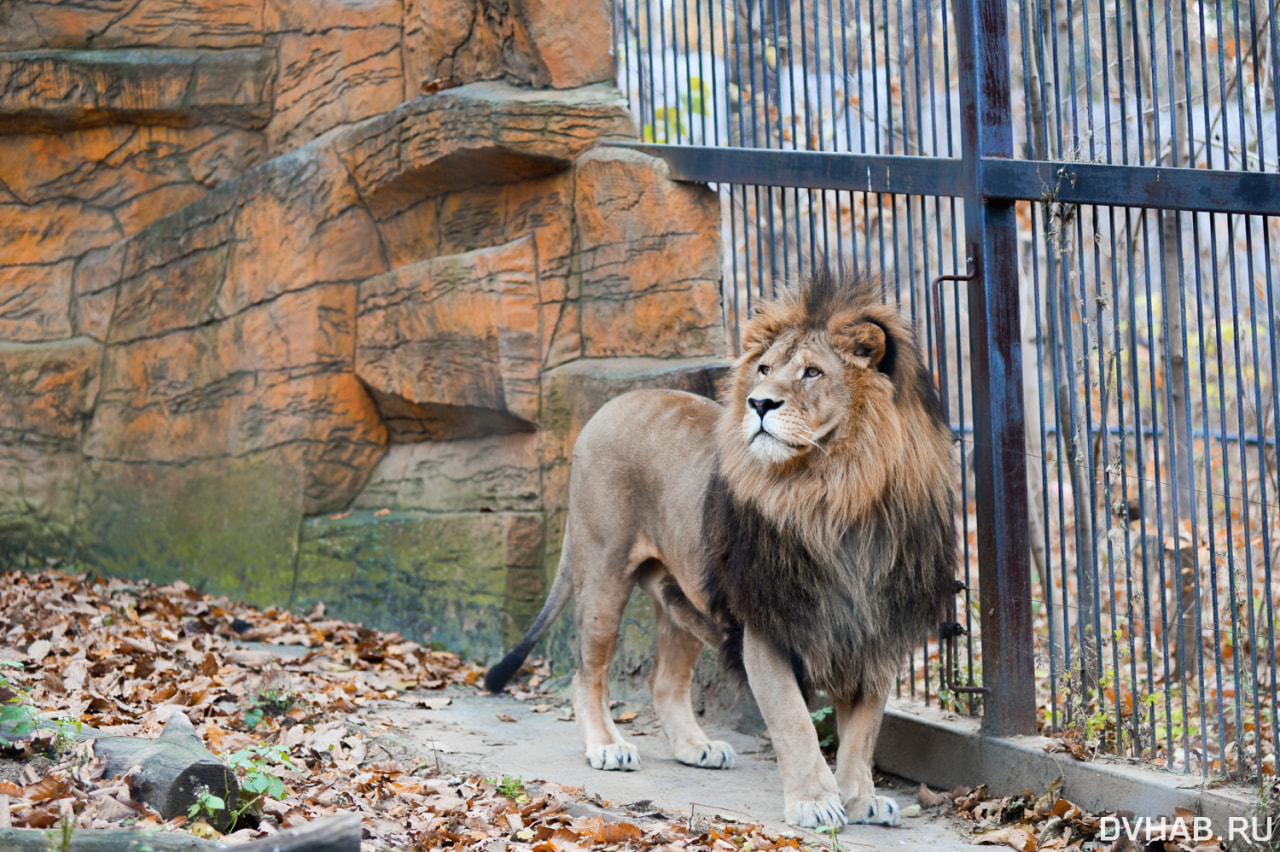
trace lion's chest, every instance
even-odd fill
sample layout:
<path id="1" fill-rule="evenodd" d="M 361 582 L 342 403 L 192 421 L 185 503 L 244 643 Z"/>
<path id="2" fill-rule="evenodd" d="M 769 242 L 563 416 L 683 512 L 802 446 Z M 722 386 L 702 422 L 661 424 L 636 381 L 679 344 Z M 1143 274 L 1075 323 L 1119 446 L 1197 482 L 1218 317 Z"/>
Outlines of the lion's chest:
<path id="1" fill-rule="evenodd" d="M 934 604 L 933 589 L 912 589 L 900 581 L 905 575 L 896 565 L 902 558 L 889 537 L 876 536 L 872 531 L 854 547 L 842 548 L 835 559 L 819 559 L 798 535 L 767 520 L 749 508 L 734 504 L 726 498 L 726 505 L 708 513 L 708 522 L 725 525 L 707 534 L 720 547 L 719 554 L 708 561 L 707 583 L 714 614 L 731 633 L 745 629 L 763 638 L 802 666 L 804 687 L 853 698 L 867 688 L 885 689 L 907 652 L 929 630 Z"/>

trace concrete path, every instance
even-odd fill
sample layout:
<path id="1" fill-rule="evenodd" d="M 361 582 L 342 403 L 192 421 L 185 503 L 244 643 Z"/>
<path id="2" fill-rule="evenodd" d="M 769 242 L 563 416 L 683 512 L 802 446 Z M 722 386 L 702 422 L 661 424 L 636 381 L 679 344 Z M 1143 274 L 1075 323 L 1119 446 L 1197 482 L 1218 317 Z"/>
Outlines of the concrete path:
<path id="1" fill-rule="evenodd" d="M 546 781 L 583 788 L 600 806 L 633 823 L 659 811 L 667 821 L 697 816 L 717 816 L 762 825 L 777 832 L 790 831 L 830 847 L 831 839 L 785 825 L 782 821 L 781 780 L 768 743 L 730 730 L 707 729 L 711 738 L 728 740 L 738 752 L 737 766 L 729 771 L 695 769 L 676 762 L 648 705 L 625 705 L 614 712 L 637 711 L 636 719 L 623 727 L 641 752 L 642 768 L 639 772 L 606 772 L 590 769 L 584 758 L 577 724 L 557 718 L 568 701 L 535 699 L 526 702 L 464 690 L 416 695 L 428 699 L 449 696 L 451 703 L 436 710 L 416 707 L 412 700 L 383 702 L 366 708 L 381 717 L 394 719 L 399 727 L 396 745 L 421 761 L 438 759 L 444 767 L 500 779 L 507 774 L 527 782 Z M 962 823 L 949 817 L 926 815 L 905 819 L 902 827 L 847 826 L 838 837 L 839 845 L 847 849 L 929 850 L 933 852 L 974 849 Z M 900 784 L 883 789 L 904 807 L 917 803 L 914 785 Z M 549 706 L 550 710 L 535 712 L 534 708 Z"/>

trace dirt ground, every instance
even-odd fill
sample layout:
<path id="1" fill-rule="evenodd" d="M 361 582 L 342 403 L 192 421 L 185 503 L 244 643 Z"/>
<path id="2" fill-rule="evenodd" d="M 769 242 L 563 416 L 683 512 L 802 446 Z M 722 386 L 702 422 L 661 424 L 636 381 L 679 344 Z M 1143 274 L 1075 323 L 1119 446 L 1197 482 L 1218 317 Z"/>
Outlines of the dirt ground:
<path id="1" fill-rule="evenodd" d="M 369 704 L 358 716 L 372 722 L 391 723 L 395 734 L 378 738 L 397 760 L 437 763 L 446 770 L 473 772 L 499 780 L 508 775 L 527 784 L 545 782 L 583 788 L 589 808 L 642 826 L 646 819 L 668 821 L 706 817 L 759 824 L 779 832 L 792 831 L 832 847 L 831 838 L 792 828 L 782 821 L 781 779 L 768 742 L 708 723 L 710 737 L 729 741 L 738 752 L 737 766 L 729 771 L 699 769 L 676 763 L 650 707 L 639 703 L 618 708 L 614 713 L 637 712 L 635 719 L 621 727 L 634 738 L 643 761 L 639 772 L 607 772 L 590 769 L 584 757 L 577 723 L 566 719 L 569 701 L 539 698 L 519 702 L 509 695 L 492 696 L 461 687 L 424 697 L 431 707 L 423 707 L 415 696 Z M 954 818 L 929 814 L 905 818 L 902 827 L 848 826 L 837 837 L 839 849 L 941 850 L 973 849 L 964 823 Z M 917 803 L 916 786 L 900 780 L 886 779 L 893 787 L 882 787 L 904 808 Z"/>

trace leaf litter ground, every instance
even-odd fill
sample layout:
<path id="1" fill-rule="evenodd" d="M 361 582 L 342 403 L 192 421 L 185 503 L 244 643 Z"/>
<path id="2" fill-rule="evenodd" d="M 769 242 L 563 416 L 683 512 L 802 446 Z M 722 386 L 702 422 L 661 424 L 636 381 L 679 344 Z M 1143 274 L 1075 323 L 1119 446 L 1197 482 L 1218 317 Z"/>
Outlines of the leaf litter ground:
<path id="1" fill-rule="evenodd" d="M 0 742 L 0 828 L 48 828 L 69 823 L 80 829 L 135 827 L 218 836 L 198 815 L 166 820 L 135 796 L 132 776 L 107 778 L 88 746 L 70 734 L 81 725 L 125 735 L 155 737 L 172 713 L 185 713 L 208 748 L 237 767 L 243 788 L 259 790 L 227 834 L 229 841 L 249 841 L 337 813 L 356 812 L 362 816 L 365 849 L 482 847 L 487 852 L 683 849 L 746 852 L 815 846 L 823 848 L 863 847 L 812 834 L 780 832 L 734 818 L 681 818 L 633 804 L 630 810 L 615 808 L 573 786 L 456 770 L 436 754 L 429 760 L 390 745 L 397 725 L 387 702 L 424 709 L 447 707 L 457 690 L 477 691 L 483 670 L 404 638 L 326 617 L 323 604 L 300 616 L 275 608 L 263 611 L 196 591 L 180 581 L 166 586 L 121 579 L 14 571 L 0 574 L 0 701 L 5 713 L 37 713 L 58 723 L 20 740 Z M 1143 848 L 1123 839 L 1113 844 L 1098 841 L 1099 816 L 1085 813 L 1054 793 L 993 799 L 981 787 L 936 794 L 921 786 L 918 799 L 925 813 L 950 813 L 973 824 L 972 843 L 1006 846 L 1021 850 Z M 534 713 L 551 710 L 558 699 L 539 691 L 542 676 L 535 672 L 511 689 Z M 1151 838 L 1151 849 L 1193 849 L 1190 841 L 1169 833 Z"/>

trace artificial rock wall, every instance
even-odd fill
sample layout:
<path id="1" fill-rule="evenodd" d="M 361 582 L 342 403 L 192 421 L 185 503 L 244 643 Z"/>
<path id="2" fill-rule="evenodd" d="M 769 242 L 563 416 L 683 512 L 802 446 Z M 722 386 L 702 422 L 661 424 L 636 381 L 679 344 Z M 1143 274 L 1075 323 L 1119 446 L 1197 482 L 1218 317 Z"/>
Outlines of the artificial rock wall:
<path id="1" fill-rule="evenodd" d="M 709 393 L 723 359 L 717 205 L 712 192 L 670 182 L 661 163 L 603 142 L 634 138 L 635 126 L 613 86 L 607 0 L 10 0 L 0 6 L 0 569 L 48 561 L 165 581 L 176 578 L 258 603 L 301 607 L 325 599 L 333 612 L 484 657 L 522 629 L 537 610 L 559 549 L 570 452 L 576 432 L 599 404 L 628 387 L 663 385 Z"/>

